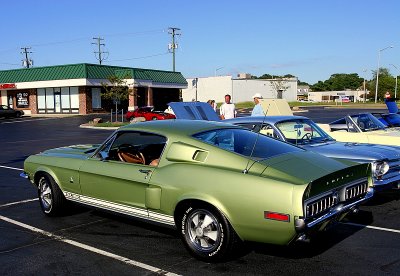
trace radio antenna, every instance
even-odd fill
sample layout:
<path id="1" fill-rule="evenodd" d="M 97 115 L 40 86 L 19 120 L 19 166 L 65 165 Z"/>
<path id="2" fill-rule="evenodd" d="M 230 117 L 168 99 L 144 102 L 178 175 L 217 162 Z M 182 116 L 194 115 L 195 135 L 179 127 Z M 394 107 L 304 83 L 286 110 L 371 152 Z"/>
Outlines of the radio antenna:
<path id="1" fill-rule="evenodd" d="M 257 144 L 259 136 L 261 135 L 260 133 L 261 129 L 263 126 L 270 106 L 270 103 L 269 103 L 265 112 L 264 113 L 264 117 L 262 123 L 260 127 L 260 129 L 257 134 L 257 136 L 253 145 L 252 150 L 245 169 L 241 172 L 243 172 L 243 174 L 247 174 L 249 169 L 258 161 L 253 161 L 253 162 L 250 167 L 249 164 L 254 152 L 256 144 Z"/>

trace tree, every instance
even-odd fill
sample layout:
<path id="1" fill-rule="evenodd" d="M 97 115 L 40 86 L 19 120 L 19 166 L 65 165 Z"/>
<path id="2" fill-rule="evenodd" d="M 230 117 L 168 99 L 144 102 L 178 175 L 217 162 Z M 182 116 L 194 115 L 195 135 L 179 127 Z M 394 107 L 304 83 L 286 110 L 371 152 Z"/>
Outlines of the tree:
<path id="1" fill-rule="evenodd" d="M 289 85 L 287 85 L 288 81 L 286 79 L 282 78 L 276 78 L 271 81 L 270 84 L 273 90 L 276 91 L 278 100 L 282 98 L 283 91 L 284 93 L 289 87 Z"/>
<path id="2" fill-rule="evenodd" d="M 385 68 L 379 68 L 379 72 L 378 93 L 378 100 L 383 101 L 384 97 L 384 95 L 388 90 L 393 96 L 393 92 L 395 85 L 395 77 L 394 77 L 389 73 L 389 69 Z M 376 79 L 377 71 L 373 71 L 373 78 L 370 82 L 369 87 L 372 92 L 370 96 L 371 98 L 375 98 L 376 84 Z"/>
<path id="3" fill-rule="evenodd" d="M 297 84 L 303 86 L 310 86 L 310 84 L 306 82 L 300 81 L 298 78 Z"/>
<path id="4" fill-rule="evenodd" d="M 329 79 L 324 81 L 325 82 L 320 81 L 316 84 L 312 85 L 311 88 L 314 91 L 340 91 L 348 89 L 355 90 L 359 88 L 359 87 L 363 85 L 363 78 L 359 77 L 358 74 L 354 73 L 350 74 L 345 74 L 342 73 L 338 74 L 333 74 Z"/>
<path id="5" fill-rule="evenodd" d="M 261 76 L 257 78 L 261 79 L 273 79 L 273 76 L 269 74 L 264 74 Z"/>
<path id="6" fill-rule="evenodd" d="M 102 92 L 102 96 L 106 99 L 111 99 L 114 101 L 116 108 L 116 113 L 118 110 L 118 104 L 122 101 L 120 100 L 125 100 L 129 98 L 129 95 L 133 94 L 128 90 L 128 87 L 125 78 L 122 78 L 115 75 L 112 75 L 107 78 L 110 84 L 106 83 L 101 83 L 103 88 L 104 88 L 104 92 Z"/>
<path id="7" fill-rule="evenodd" d="M 310 86 L 310 89 L 313 91 L 325 91 L 329 90 L 326 88 L 328 88 L 326 83 L 322 81 L 317 81 L 319 82 L 315 84 Z"/>

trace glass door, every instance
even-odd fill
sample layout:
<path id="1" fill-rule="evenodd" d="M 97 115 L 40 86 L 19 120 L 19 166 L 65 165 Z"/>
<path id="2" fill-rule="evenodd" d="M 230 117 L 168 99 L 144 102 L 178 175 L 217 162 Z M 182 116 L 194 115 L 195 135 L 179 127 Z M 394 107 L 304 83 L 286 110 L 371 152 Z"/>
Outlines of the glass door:
<path id="1" fill-rule="evenodd" d="M 54 95 L 55 109 L 55 113 L 61 113 L 61 93 L 59 92 L 55 92 Z"/>

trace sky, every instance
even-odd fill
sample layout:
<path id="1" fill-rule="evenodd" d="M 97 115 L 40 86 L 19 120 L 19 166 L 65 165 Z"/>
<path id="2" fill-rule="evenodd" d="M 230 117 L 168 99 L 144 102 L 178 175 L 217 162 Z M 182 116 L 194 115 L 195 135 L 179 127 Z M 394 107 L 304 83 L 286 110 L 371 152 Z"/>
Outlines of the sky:
<path id="1" fill-rule="evenodd" d="M 158 0 L 114 0 L 110 1 L 98 0 L 34 0 L 2 1 L 0 20 L 0 70 L 22 68 L 21 47 L 29 47 L 35 67 L 79 63 L 98 63 L 93 37 L 101 37 L 105 46 L 101 49 L 108 52 L 108 57 L 102 64 L 164 70 L 172 70 L 172 54 L 168 52 L 168 45 L 172 40 L 167 28 L 174 27 L 181 29 L 177 37 L 176 70 L 188 78 L 221 75 L 231 75 L 236 77 L 238 73 L 249 73 L 256 76 L 264 74 L 277 75 L 291 74 L 310 84 L 325 80 L 335 73 L 355 73 L 370 80 L 380 61 L 381 66 L 389 69 L 392 75 L 400 75 L 400 1 L 396 0 L 288 0 L 284 1 L 258 0 L 237 1 L 215 0 L 189 1 L 170 0 L 166 1 Z M 390 46 L 395 47 L 379 51 Z"/>

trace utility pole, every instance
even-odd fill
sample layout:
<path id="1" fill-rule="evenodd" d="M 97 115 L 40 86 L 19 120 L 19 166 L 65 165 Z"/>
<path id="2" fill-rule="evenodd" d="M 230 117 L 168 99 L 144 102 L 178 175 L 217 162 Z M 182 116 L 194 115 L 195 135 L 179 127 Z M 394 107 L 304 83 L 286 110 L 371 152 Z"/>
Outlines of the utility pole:
<path id="1" fill-rule="evenodd" d="M 25 57 L 22 61 L 22 66 L 26 68 L 30 68 L 31 65 L 33 65 L 33 60 L 32 60 L 28 58 L 28 54 L 33 53 L 29 51 L 27 51 L 31 49 L 31 47 L 22 47 L 21 50 L 22 50 L 21 55 L 22 53 Z"/>
<path id="2" fill-rule="evenodd" d="M 98 46 L 98 51 L 94 51 L 95 55 L 96 54 L 98 54 L 98 58 L 97 55 L 96 55 L 96 59 L 98 60 L 100 65 L 101 65 L 103 60 L 107 59 L 108 55 L 107 57 L 103 57 L 105 56 L 101 54 L 108 54 L 108 52 L 105 52 L 101 50 L 101 46 L 105 46 L 105 44 L 100 42 L 103 40 L 105 40 L 99 36 L 100 37 L 95 37 L 92 39 L 97 41 L 92 43 L 93 44 Z"/>
<path id="3" fill-rule="evenodd" d="M 169 30 L 169 34 L 173 35 L 172 36 L 172 42 L 173 43 L 169 44 L 169 51 L 172 51 L 173 57 L 173 70 L 175 73 L 175 49 L 179 48 L 178 47 L 178 44 L 175 43 L 175 36 L 177 35 L 181 35 L 181 34 L 176 32 L 180 31 L 180 28 L 170 27 Z"/>

